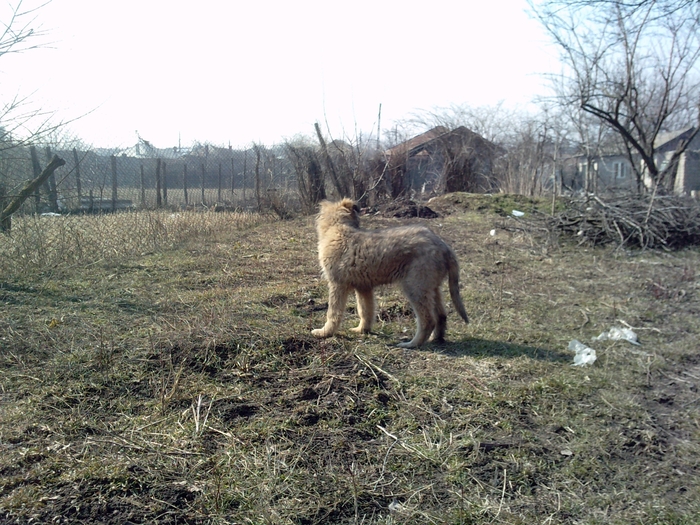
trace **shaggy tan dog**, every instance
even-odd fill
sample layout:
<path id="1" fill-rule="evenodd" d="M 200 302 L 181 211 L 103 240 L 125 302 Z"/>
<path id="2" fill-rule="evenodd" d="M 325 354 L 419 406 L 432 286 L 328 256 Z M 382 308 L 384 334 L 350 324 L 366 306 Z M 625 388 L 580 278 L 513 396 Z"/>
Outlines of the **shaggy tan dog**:
<path id="1" fill-rule="evenodd" d="M 459 294 L 459 273 L 458 262 L 452 249 L 438 236 L 428 228 L 420 225 L 413 225 L 377 230 L 360 229 L 358 208 L 351 199 L 344 199 L 339 202 L 322 202 L 317 222 L 319 261 L 329 285 L 329 301 L 326 324 L 323 328 L 313 330 L 312 335 L 319 337 L 330 337 L 337 331 L 342 320 L 348 294 L 355 290 L 360 324 L 352 330 L 363 333 L 370 332 L 375 315 L 373 287 L 400 281 L 403 291 L 411 304 L 417 319 L 417 330 L 412 340 L 398 345 L 408 349 L 424 344 L 431 334 L 433 342 L 444 340 L 447 318 L 440 290 L 441 283 L 448 277 L 450 297 L 461 317 L 468 323 L 468 317 Z"/>

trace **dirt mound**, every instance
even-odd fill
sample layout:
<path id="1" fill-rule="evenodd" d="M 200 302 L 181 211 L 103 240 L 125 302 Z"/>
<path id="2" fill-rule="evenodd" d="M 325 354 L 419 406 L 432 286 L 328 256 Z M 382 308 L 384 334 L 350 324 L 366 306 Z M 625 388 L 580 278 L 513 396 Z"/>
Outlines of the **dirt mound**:
<path id="1" fill-rule="evenodd" d="M 399 218 L 411 218 L 416 217 L 429 219 L 438 218 L 439 214 L 429 207 L 411 200 L 399 200 L 368 208 L 367 213 L 374 215 L 379 215 L 384 217 Z"/>

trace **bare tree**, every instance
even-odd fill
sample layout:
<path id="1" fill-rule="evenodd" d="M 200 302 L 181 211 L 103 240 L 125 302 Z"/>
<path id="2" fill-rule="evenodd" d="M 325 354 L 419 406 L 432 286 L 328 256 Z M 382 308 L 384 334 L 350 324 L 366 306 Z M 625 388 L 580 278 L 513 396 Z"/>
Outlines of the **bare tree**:
<path id="1" fill-rule="evenodd" d="M 8 100 L 0 101 L 0 151 L 35 142 L 58 129 L 63 124 L 54 122 L 52 113 L 36 107 L 31 102 L 30 97 L 15 94 Z M 45 43 L 44 38 L 46 34 L 40 27 L 37 20 L 37 13 L 47 2 L 43 3 L 38 6 L 26 8 L 23 0 L 18 0 L 4 8 L 0 15 L 0 57 L 7 55 L 21 53 L 42 47 Z"/>
<path id="2" fill-rule="evenodd" d="M 24 146 L 32 144 L 56 131 L 61 124 L 52 123 L 50 114 L 40 109 L 33 109 L 27 98 L 16 95 L 5 101 L 0 101 L 0 160 L 4 165 L 8 159 L 16 163 L 19 156 L 8 152 L 12 150 L 26 151 Z M 47 167 L 41 171 L 35 149 L 33 149 L 34 174 L 32 179 L 21 188 L 18 178 L 9 175 L 5 171 L 0 179 L 0 228 L 5 232 L 9 232 L 11 215 L 19 210 L 25 200 L 33 193 L 37 193 L 39 187 L 51 178 L 51 189 L 48 194 L 53 205 L 52 209 L 57 210 L 57 198 L 56 185 L 53 174 L 56 169 L 65 164 L 63 160 L 47 152 Z M 14 4 L 10 3 L 0 14 L 0 57 L 11 54 L 24 52 L 40 47 L 45 43 L 39 38 L 45 34 L 38 28 L 36 13 L 45 3 L 33 8 L 25 8 L 22 0 L 17 0 Z"/>
<path id="3" fill-rule="evenodd" d="M 349 182 L 346 177 L 343 177 L 336 166 L 330 154 L 329 149 L 321 131 L 319 124 L 315 122 L 314 126 L 321 149 L 322 158 L 326 169 L 330 176 L 330 178 L 336 191 L 340 197 L 351 197 L 351 192 Z"/>
<path id="4" fill-rule="evenodd" d="M 646 182 L 648 187 L 672 189 L 678 160 L 700 129 L 697 124 L 700 89 L 698 66 L 700 55 L 700 3 L 690 0 L 547 0 L 540 2 L 528 0 L 532 10 L 561 51 L 565 72 L 556 79 L 556 96 L 562 104 L 579 108 L 603 122 L 619 136 L 639 182 Z M 680 142 L 666 166 L 660 166 L 655 155 L 659 134 L 694 124 L 696 130 Z"/>
<path id="5" fill-rule="evenodd" d="M 379 153 L 375 148 L 376 141 L 370 137 L 366 139 L 361 133 L 356 132 L 354 137 L 345 136 L 343 140 L 331 138 L 330 143 L 325 139 L 319 124 L 315 123 L 314 127 L 319 143 L 321 164 L 325 172 L 325 179 L 330 182 L 330 191 L 340 197 L 351 197 L 361 206 L 367 205 L 370 194 L 376 190 L 376 186 L 383 175 L 383 171 L 376 172 L 376 163 Z"/>
<path id="6" fill-rule="evenodd" d="M 54 173 L 57 168 L 65 165 L 65 161 L 57 156 L 54 155 L 53 159 L 49 163 L 39 175 L 34 179 L 28 182 L 15 198 L 0 211 L 0 230 L 7 234 L 11 228 L 11 217 L 14 212 L 18 210 L 24 201 L 42 184 L 47 181 L 50 176 Z"/>
<path id="7" fill-rule="evenodd" d="M 326 198 L 325 185 L 325 179 L 322 166 L 323 162 L 320 155 L 320 150 L 301 139 L 294 141 L 288 141 L 285 145 L 288 157 L 295 170 L 301 203 L 303 210 L 307 213 L 311 213 L 315 211 L 319 202 Z"/>
<path id="8" fill-rule="evenodd" d="M 579 106 L 572 106 L 568 108 L 562 108 L 563 118 L 570 123 L 575 133 L 575 139 L 578 144 L 578 153 L 584 160 L 581 167 L 582 183 L 582 189 L 589 193 L 596 193 L 598 189 L 598 172 L 594 167 L 595 159 L 609 152 L 604 146 L 608 141 L 612 141 L 614 147 L 619 145 L 620 140 L 613 140 L 609 129 L 604 122 L 584 110 Z"/>

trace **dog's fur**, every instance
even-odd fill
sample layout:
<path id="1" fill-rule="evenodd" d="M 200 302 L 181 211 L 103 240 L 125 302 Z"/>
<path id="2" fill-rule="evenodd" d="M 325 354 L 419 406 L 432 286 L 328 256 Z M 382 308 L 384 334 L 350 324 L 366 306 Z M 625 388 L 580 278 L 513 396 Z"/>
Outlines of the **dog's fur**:
<path id="1" fill-rule="evenodd" d="M 440 290 L 441 283 L 448 277 L 450 297 L 461 317 L 468 323 L 468 317 L 459 294 L 459 268 L 455 253 L 440 237 L 425 226 L 413 225 L 376 230 L 360 229 L 358 208 L 351 199 L 344 199 L 339 202 L 322 201 L 316 223 L 318 235 L 318 250 L 319 260 L 329 287 L 329 300 L 326 325 L 322 328 L 313 330 L 312 335 L 319 337 L 331 337 L 339 328 L 344 312 L 348 293 L 355 291 L 360 324 L 352 330 L 362 333 L 370 332 L 375 315 L 373 287 L 400 281 L 403 291 L 411 303 L 417 320 L 417 330 L 412 340 L 398 345 L 407 348 L 419 347 L 432 335 L 432 341 L 443 341 L 446 329 L 446 314 Z"/>

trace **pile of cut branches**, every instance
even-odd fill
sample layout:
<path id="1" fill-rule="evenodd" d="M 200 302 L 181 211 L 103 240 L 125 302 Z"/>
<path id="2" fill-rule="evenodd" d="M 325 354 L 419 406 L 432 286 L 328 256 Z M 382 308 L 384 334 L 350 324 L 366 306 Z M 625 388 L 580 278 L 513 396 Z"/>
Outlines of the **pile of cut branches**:
<path id="1" fill-rule="evenodd" d="M 604 199 L 594 195 L 587 196 L 570 200 L 563 212 L 553 216 L 541 216 L 533 221 L 540 230 L 544 221 L 544 227 L 551 234 L 564 233 L 581 239 L 581 244 L 588 243 L 593 245 L 616 244 L 621 248 L 679 249 L 687 246 L 700 244 L 700 202 L 687 197 L 671 196 L 630 195 Z"/>

